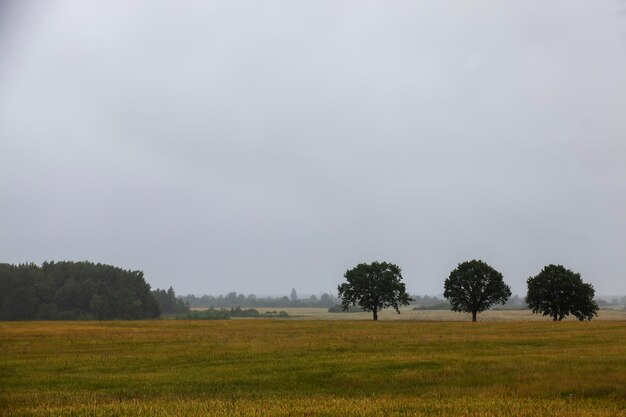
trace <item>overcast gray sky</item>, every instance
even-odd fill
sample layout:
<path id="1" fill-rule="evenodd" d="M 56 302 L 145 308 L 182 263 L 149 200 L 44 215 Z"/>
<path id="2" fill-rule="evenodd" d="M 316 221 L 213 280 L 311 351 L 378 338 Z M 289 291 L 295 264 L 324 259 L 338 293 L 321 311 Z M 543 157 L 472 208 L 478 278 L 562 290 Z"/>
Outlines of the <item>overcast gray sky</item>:
<path id="1" fill-rule="evenodd" d="M 614 0 L 459 1 L 84 1 L 3 1 L 0 8 L 0 260 L 11 263 L 51 260 L 91 260 L 144 271 L 152 287 L 174 287 L 178 294 L 236 292 L 270 294 L 335 292 L 345 270 L 360 262 L 389 261 L 401 265 L 409 292 L 421 294 L 441 294 L 444 280 L 459 262 L 478 257 L 502 272 L 514 293 L 525 294 L 525 280 L 553 262 L 580 272 L 602 294 L 626 294 L 626 3 Z"/>

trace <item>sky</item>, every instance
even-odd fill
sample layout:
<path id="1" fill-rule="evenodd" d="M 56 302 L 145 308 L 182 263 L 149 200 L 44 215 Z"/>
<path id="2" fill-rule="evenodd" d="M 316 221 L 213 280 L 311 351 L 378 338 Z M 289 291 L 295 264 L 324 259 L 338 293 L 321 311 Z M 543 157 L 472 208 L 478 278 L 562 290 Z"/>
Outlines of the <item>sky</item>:
<path id="1" fill-rule="evenodd" d="M 178 294 L 221 294 L 231 291 L 269 295 L 335 293 L 345 271 L 362 262 L 386 261 L 401 265 L 408 292 L 415 294 L 442 294 L 444 281 L 459 262 L 480 258 L 502 273 L 515 294 L 525 295 L 527 278 L 536 275 L 546 264 L 562 264 L 578 273 L 602 295 L 626 293 L 626 4 L 623 0 L 431 1 L 167 1 L 3 0 L 0 9 L 0 262 L 94 261 L 142 271 L 153 288 L 173 286 Z"/>

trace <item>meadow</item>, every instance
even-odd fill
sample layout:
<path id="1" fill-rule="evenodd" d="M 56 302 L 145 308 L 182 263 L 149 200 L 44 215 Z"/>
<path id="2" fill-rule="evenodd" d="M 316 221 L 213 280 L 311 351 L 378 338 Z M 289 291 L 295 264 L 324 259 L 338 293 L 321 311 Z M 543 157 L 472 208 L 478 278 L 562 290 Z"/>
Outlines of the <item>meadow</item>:
<path id="1" fill-rule="evenodd" d="M 400 308 L 401 314 L 397 314 L 394 309 L 386 309 L 379 313 L 379 320 L 435 321 L 466 321 L 471 322 L 471 314 L 455 312 L 448 310 L 414 310 L 410 307 Z M 279 310 L 287 312 L 290 317 L 300 320 L 353 320 L 364 321 L 372 319 L 372 313 L 368 312 L 344 313 L 329 313 L 327 308 L 288 308 L 257 308 L 258 312 L 275 311 Z M 529 310 L 504 310 L 492 309 L 478 315 L 478 321 L 551 321 L 550 317 L 534 314 Z M 621 309 L 599 309 L 597 321 L 626 321 L 626 311 Z M 567 321 L 577 321 L 575 317 L 571 316 L 563 319 Z M 203 310 L 201 307 L 194 310 Z"/>
<path id="2" fill-rule="evenodd" d="M 378 322 L 353 320 L 246 319 L 222 321 L 29 322 L 0 322 L 0 416 L 214 416 L 223 415 L 278 416 L 391 416 L 414 415 L 461 416 L 626 416 L 626 321 L 618 319 L 620 311 L 591 322 L 566 321 L 562 322 L 494 319 L 476 322 L 450 321 L 382 320 Z"/>

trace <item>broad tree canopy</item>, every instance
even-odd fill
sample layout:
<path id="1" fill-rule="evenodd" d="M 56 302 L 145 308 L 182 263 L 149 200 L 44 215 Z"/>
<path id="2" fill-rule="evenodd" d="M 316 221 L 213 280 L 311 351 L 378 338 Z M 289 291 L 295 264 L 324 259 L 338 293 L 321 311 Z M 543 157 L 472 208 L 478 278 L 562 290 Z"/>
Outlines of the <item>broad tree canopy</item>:
<path id="1" fill-rule="evenodd" d="M 551 316 L 554 321 L 560 321 L 571 313 L 580 320 L 590 320 L 597 315 L 598 305 L 593 299 L 595 291 L 591 284 L 583 282 L 580 274 L 567 269 L 563 266 L 551 264 L 545 267 L 537 276 L 528 278 L 527 282 L 528 290 L 525 300 L 534 313 L 540 313 L 546 316 Z"/>
<path id="2" fill-rule="evenodd" d="M 505 304 L 508 299 L 511 295 L 510 287 L 504 283 L 502 274 L 481 260 L 474 260 L 461 263 L 451 272 L 449 277 L 444 284 L 444 297 L 450 301 L 453 311 L 465 312 L 472 313 L 472 321 L 476 321 L 477 313 L 487 310 L 494 304 L 498 303 Z"/>
<path id="3" fill-rule="evenodd" d="M 373 312 L 373 320 L 378 320 L 378 311 L 391 306 L 400 314 L 399 307 L 409 304 L 410 299 L 406 291 L 405 285 L 402 281 L 401 268 L 391 263 L 383 262 L 374 262 L 370 264 L 362 263 L 347 271 L 344 275 L 346 282 L 338 286 L 338 294 L 342 301 L 343 310 L 348 310 L 351 305 L 360 306 L 363 310 Z"/>

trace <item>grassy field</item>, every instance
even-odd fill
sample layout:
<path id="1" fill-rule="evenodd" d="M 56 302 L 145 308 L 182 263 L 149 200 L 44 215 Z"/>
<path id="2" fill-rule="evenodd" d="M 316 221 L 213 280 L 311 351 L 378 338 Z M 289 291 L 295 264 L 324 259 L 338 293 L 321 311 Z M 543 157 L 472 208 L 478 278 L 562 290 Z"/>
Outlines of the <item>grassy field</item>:
<path id="1" fill-rule="evenodd" d="M 461 322 L 290 320 L 261 319 L 218 321 L 66 322 L 0 322 L 0 416 L 113 416 L 122 415 L 155 416 L 173 415 L 184 416 L 244 415 L 259 416 L 385 416 L 416 415 L 461 416 L 626 416 L 626 321 L 599 320 L 591 322 L 505 321 Z"/>
<path id="2" fill-rule="evenodd" d="M 379 313 L 379 320 L 445 321 L 471 321 L 471 315 L 447 310 L 413 310 L 409 307 L 401 309 L 401 314 L 397 314 L 394 309 L 386 309 Z M 373 314 L 369 312 L 351 313 L 329 313 L 327 308 L 256 308 L 262 313 L 268 311 L 285 311 L 293 318 L 307 320 L 371 320 Z M 478 315 L 478 321 L 552 321 L 550 317 L 534 314 L 529 310 L 489 310 Z M 601 309 L 598 314 L 597 320 L 608 321 L 606 320 L 626 321 L 626 310 Z M 564 320 L 576 321 L 576 317 L 569 317 Z"/>

